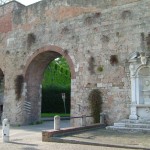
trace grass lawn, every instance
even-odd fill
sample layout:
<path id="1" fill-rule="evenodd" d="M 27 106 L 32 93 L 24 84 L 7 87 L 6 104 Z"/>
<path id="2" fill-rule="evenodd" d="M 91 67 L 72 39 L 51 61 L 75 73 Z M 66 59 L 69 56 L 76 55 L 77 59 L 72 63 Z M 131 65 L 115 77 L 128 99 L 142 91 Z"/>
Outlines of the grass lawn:
<path id="1" fill-rule="evenodd" d="M 41 117 L 53 117 L 57 115 L 59 115 L 61 117 L 70 117 L 70 114 L 57 113 L 43 113 L 42 112 Z"/>

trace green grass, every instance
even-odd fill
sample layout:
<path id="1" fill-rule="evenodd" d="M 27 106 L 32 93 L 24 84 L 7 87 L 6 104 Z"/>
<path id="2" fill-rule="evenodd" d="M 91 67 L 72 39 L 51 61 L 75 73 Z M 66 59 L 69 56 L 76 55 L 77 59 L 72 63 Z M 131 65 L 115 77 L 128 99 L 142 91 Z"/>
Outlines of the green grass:
<path id="1" fill-rule="evenodd" d="M 42 124 L 44 122 L 42 121 L 35 121 L 37 122 L 33 122 L 28 125 L 35 125 Z"/>
<path id="2" fill-rule="evenodd" d="M 58 113 L 43 113 L 42 112 L 41 117 L 53 117 L 57 115 L 59 115 L 61 117 L 70 117 L 70 114 L 64 114 L 60 113 L 62 114 Z"/>

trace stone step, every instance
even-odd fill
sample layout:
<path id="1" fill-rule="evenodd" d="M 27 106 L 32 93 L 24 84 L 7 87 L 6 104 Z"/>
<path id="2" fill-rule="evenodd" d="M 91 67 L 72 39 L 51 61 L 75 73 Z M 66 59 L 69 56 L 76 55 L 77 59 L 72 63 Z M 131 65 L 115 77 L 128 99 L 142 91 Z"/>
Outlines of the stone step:
<path id="1" fill-rule="evenodd" d="M 119 121 L 122 123 L 138 123 L 140 121 L 136 120 L 125 119 L 123 120 Z"/>
<path id="2" fill-rule="evenodd" d="M 139 124 L 131 123 L 127 123 L 126 122 L 125 127 L 136 128 L 149 128 L 150 130 L 150 124 L 146 124 L 138 123 Z"/>
<path id="3" fill-rule="evenodd" d="M 113 130 L 115 130 L 125 132 L 146 132 L 150 133 L 150 120 L 136 120 L 124 119 L 117 123 L 114 123 L 114 126 L 110 126 L 106 127 L 106 129 Z"/>
<path id="4" fill-rule="evenodd" d="M 114 123 L 114 126 L 117 127 L 124 127 L 137 128 L 150 128 L 150 124 L 136 123 L 124 123 L 118 122 L 120 123 Z"/>
<path id="5" fill-rule="evenodd" d="M 148 128 L 135 128 L 125 127 L 121 127 L 117 126 L 119 127 L 113 126 L 107 126 L 106 129 L 112 130 L 116 130 L 122 132 L 145 132 L 143 133 L 147 132 L 145 133 L 150 133 L 150 129 Z"/>
<path id="6" fill-rule="evenodd" d="M 125 120 L 121 120 L 120 123 L 132 123 L 139 124 L 137 123 L 146 124 L 150 124 L 150 120 L 136 120 L 124 119 Z"/>
<path id="7" fill-rule="evenodd" d="M 125 127 L 125 123 L 119 122 L 118 123 L 114 123 L 114 126 L 119 127 L 117 126 L 121 127 Z"/>

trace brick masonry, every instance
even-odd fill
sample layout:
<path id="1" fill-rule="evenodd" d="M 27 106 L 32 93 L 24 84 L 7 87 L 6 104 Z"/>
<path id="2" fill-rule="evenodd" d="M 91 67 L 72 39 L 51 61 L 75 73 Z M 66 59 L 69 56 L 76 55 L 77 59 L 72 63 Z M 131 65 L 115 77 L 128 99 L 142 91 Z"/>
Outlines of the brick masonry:
<path id="1" fill-rule="evenodd" d="M 4 95 L 3 118 L 8 117 L 10 120 L 11 124 L 26 124 L 40 119 L 41 97 L 41 83 L 43 71 L 49 62 L 62 55 L 66 58 L 70 66 L 72 75 L 71 84 L 71 115 L 73 116 L 90 115 L 90 111 L 88 99 L 89 92 L 93 89 L 97 88 L 102 91 L 103 103 L 103 111 L 107 114 L 108 118 L 107 120 L 109 124 L 117 121 L 123 118 L 128 118 L 129 114 L 129 107 L 131 102 L 130 89 L 129 67 L 128 58 L 131 53 L 145 49 L 149 46 L 146 41 L 150 31 L 150 0 L 91 0 L 61 0 L 63 1 L 55 0 L 45 0 L 26 7 L 17 2 L 14 1 L 0 7 L 0 67 L 4 75 Z M 20 101 L 16 100 L 15 87 L 14 81 L 16 76 L 22 74 L 24 77 L 24 81 L 22 95 Z M 117 55 L 118 63 L 114 65 L 110 59 L 113 55 Z M 74 126 L 79 126 L 81 121 L 77 119 L 72 122 Z M 92 120 L 89 118 L 87 123 L 91 124 Z M 102 71 L 98 71 L 98 68 L 103 68 Z M 79 105 L 81 106 L 79 110 Z"/>
<path id="2" fill-rule="evenodd" d="M 66 135 L 79 133 L 82 132 L 92 129 L 94 129 L 99 128 L 97 129 L 103 128 L 106 126 L 102 124 L 94 124 L 92 125 L 91 125 L 83 127 L 76 127 L 62 128 L 59 130 L 46 130 L 42 131 L 42 141 L 45 142 L 53 142 L 58 140 L 55 140 L 59 137 Z"/>

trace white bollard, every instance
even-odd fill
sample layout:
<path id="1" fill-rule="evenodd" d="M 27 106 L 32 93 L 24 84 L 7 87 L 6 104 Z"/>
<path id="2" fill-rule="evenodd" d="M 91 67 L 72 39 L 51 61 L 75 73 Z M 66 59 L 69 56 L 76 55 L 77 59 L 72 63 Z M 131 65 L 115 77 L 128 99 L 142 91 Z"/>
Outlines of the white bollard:
<path id="1" fill-rule="evenodd" d="M 82 127 L 86 126 L 86 115 L 83 115 L 81 119 L 81 125 Z"/>
<path id="2" fill-rule="evenodd" d="M 60 116 L 55 116 L 54 119 L 54 130 L 60 130 Z"/>
<path id="3" fill-rule="evenodd" d="M 3 141 L 4 143 L 9 142 L 9 135 L 10 125 L 8 119 L 4 119 L 2 123 L 2 135 Z"/>

